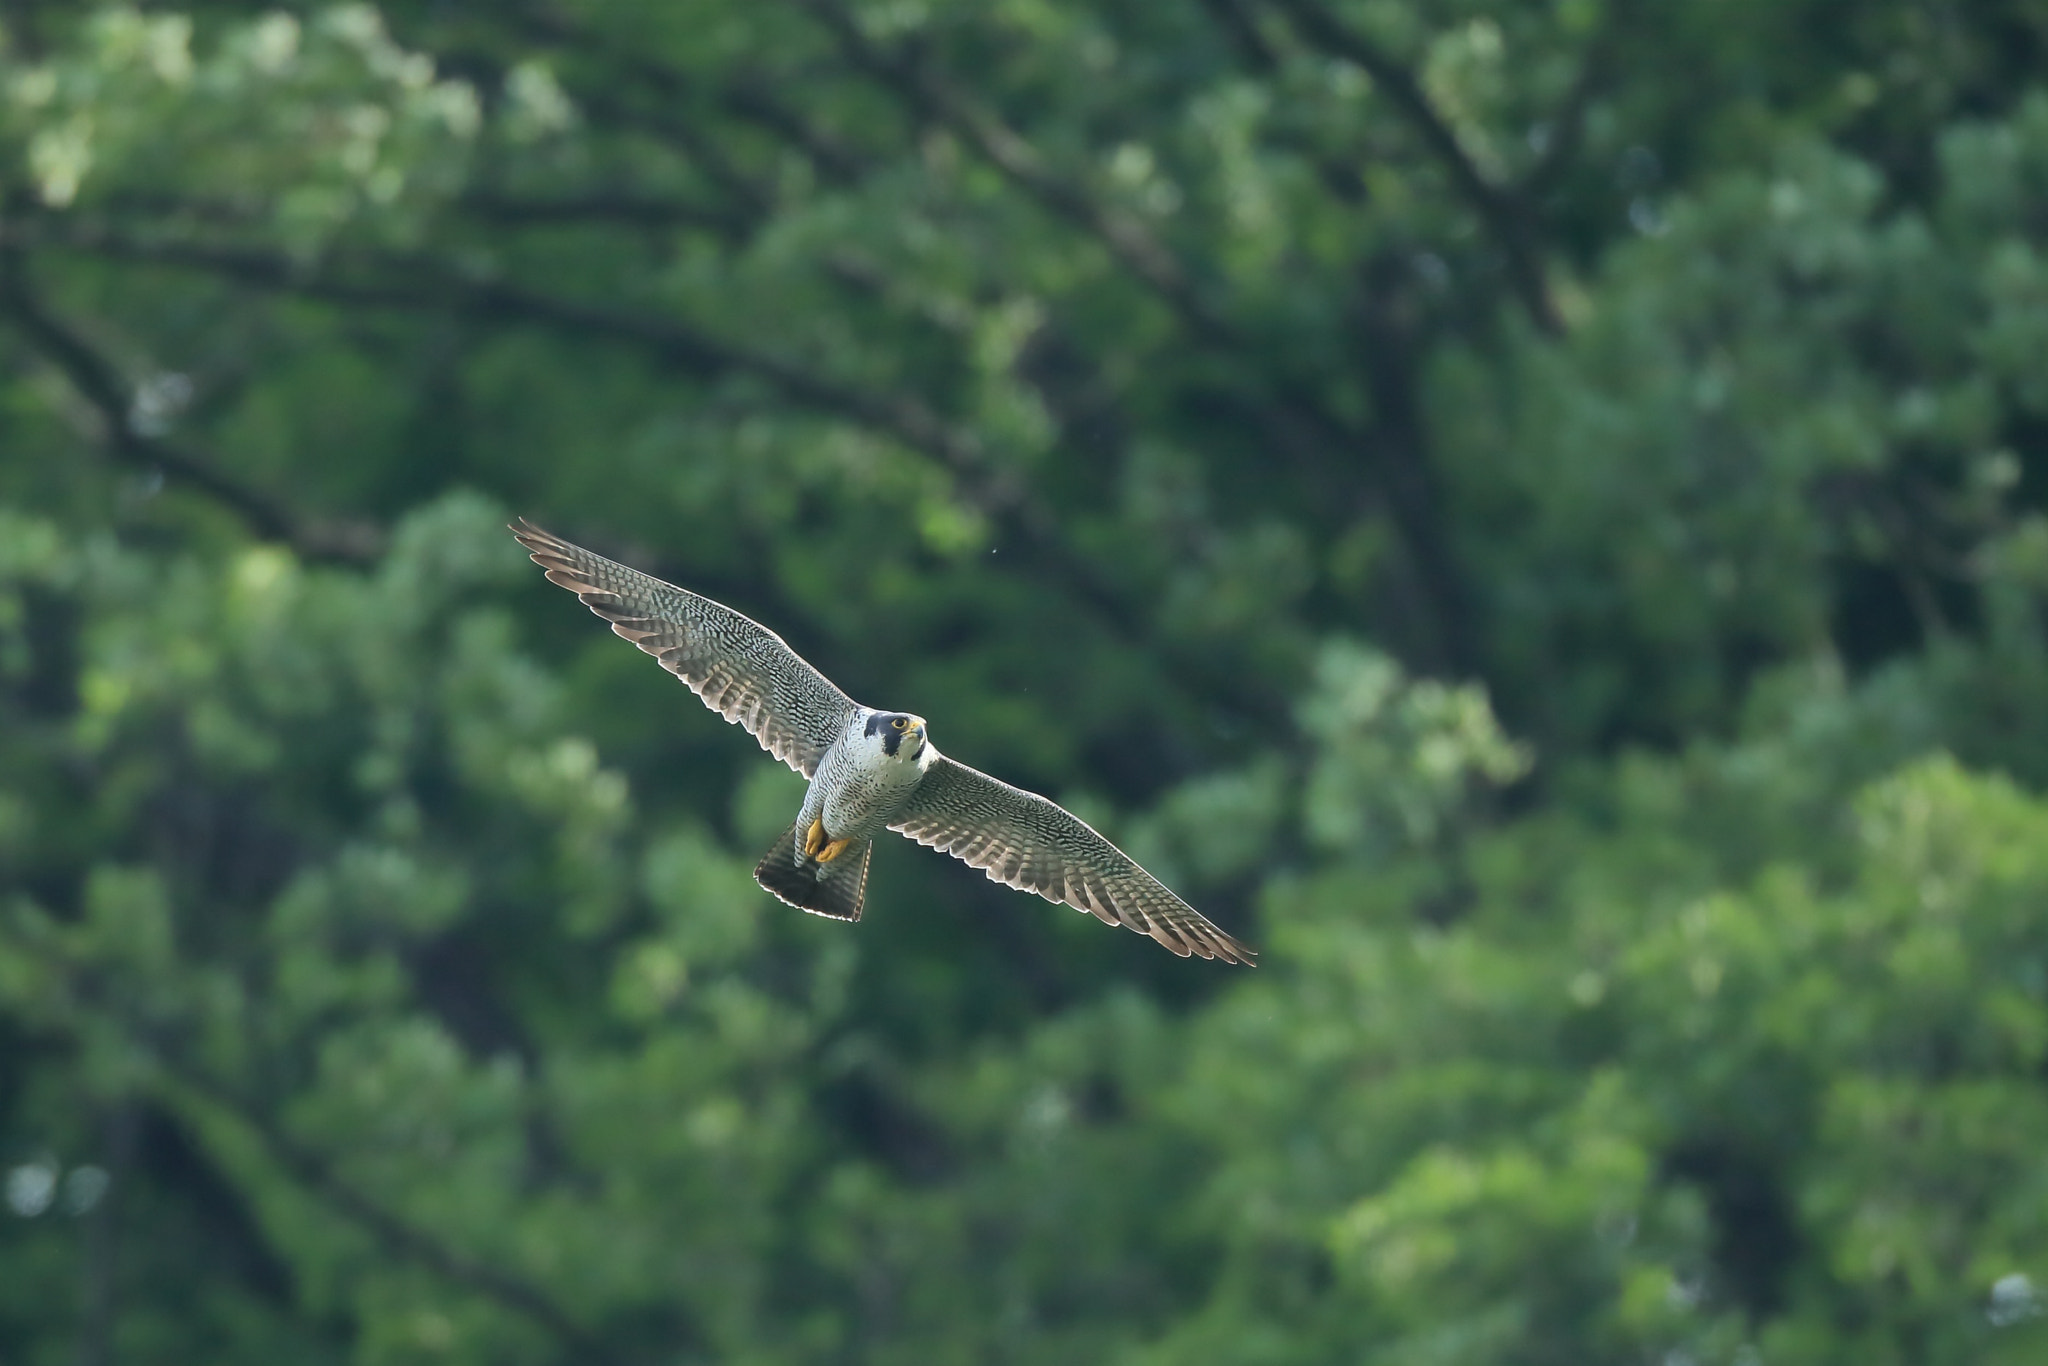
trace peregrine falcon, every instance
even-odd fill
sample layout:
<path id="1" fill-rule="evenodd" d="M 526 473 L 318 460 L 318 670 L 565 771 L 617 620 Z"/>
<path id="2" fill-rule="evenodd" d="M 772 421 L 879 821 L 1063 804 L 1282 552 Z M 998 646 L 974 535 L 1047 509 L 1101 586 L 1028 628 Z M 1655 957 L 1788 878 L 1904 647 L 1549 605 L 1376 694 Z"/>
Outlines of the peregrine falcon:
<path id="1" fill-rule="evenodd" d="M 760 885 L 786 903 L 819 915 L 855 922 L 862 914 L 873 836 L 886 828 L 960 859 L 998 881 L 1146 934 L 1176 954 L 1250 965 L 1255 952 L 1207 920 L 1086 823 L 1047 798 L 1015 787 L 938 753 L 922 716 L 860 706 L 793 651 L 780 636 L 731 608 L 626 567 L 522 521 L 509 528 L 553 582 L 573 592 L 620 636 L 657 659 L 727 720 L 742 726 L 771 754 L 811 781 L 800 811 L 754 871 Z"/>

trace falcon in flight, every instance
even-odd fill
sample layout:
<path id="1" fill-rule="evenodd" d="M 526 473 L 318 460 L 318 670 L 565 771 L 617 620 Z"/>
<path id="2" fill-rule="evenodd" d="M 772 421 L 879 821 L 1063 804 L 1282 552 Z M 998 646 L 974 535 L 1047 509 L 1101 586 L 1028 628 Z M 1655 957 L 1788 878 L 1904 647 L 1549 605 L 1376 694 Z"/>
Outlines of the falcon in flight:
<path id="1" fill-rule="evenodd" d="M 1256 953 L 1202 916 L 1081 819 L 1050 801 L 939 754 L 921 716 L 860 706 L 792 650 L 780 636 L 731 608 L 616 563 L 522 521 L 509 528 L 552 582 L 573 592 L 617 634 L 652 655 L 730 722 L 740 724 L 771 754 L 811 781 L 800 812 L 754 870 L 758 883 L 785 903 L 819 915 L 855 922 L 862 913 L 873 836 L 887 828 L 960 859 L 992 879 L 1148 935 L 1174 953 L 1249 965 Z"/>

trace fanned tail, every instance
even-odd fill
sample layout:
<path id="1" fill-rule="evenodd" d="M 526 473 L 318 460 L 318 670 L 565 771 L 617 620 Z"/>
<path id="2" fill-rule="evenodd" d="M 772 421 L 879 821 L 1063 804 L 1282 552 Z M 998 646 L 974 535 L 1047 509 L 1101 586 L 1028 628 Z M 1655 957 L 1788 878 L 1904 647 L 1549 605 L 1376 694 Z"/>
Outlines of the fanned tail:
<path id="1" fill-rule="evenodd" d="M 806 857 L 800 865 L 797 860 L 797 826 L 793 823 L 778 839 L 753 872 L 758 884 L 784 902 L 811 913 L 848 921 L 857 921 L 862 913 L 872 845 L 871 838 L 826 864 Z"/>

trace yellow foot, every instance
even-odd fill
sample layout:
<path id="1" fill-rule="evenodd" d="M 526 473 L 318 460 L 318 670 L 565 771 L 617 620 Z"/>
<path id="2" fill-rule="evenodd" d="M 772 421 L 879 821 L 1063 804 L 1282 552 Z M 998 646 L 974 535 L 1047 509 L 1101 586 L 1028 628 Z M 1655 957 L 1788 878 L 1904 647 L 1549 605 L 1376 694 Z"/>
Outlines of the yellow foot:
<path id="1" fill-rule="evenodd" d="M 831 862 L 847 849 L 853 841 L 849 837 L 829 841 L 816 856 L 819 862 Z"/>
<path id="2" fill-rule="evenodd" d="M 827 836 L 821 820 L 814 819 L 804 836 L 803 851 L 807 856 L 816 857 L 827 842 Z"/>

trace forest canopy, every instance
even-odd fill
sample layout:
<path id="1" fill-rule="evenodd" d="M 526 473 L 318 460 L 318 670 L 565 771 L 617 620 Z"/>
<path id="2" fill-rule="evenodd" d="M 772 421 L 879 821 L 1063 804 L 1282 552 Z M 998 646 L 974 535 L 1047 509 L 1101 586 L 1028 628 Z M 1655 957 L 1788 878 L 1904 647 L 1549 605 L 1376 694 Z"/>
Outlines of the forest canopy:
<path id="1" fill-rule="evenodd" d="M 7 4 L 0 24 L 0 1358 L 12 1363 L 561 1363 L 1690 1366 L 2038 1362 L 2048 1346 L 2048 10 L 2036 0 L 889 0 L 400 0 L 371 4 Z M 921 713 L 945 752 L 1067 803 L 1261 956 L 1256 971 L 1182 959 L 901 842 L 881 847 L 859 926 L 799 915 L 757 889 L 748 870 L 795 813 L 803 784 L 539 576 L 503 529 L 517 515 L 755 615 L 862 702 Z"/>

